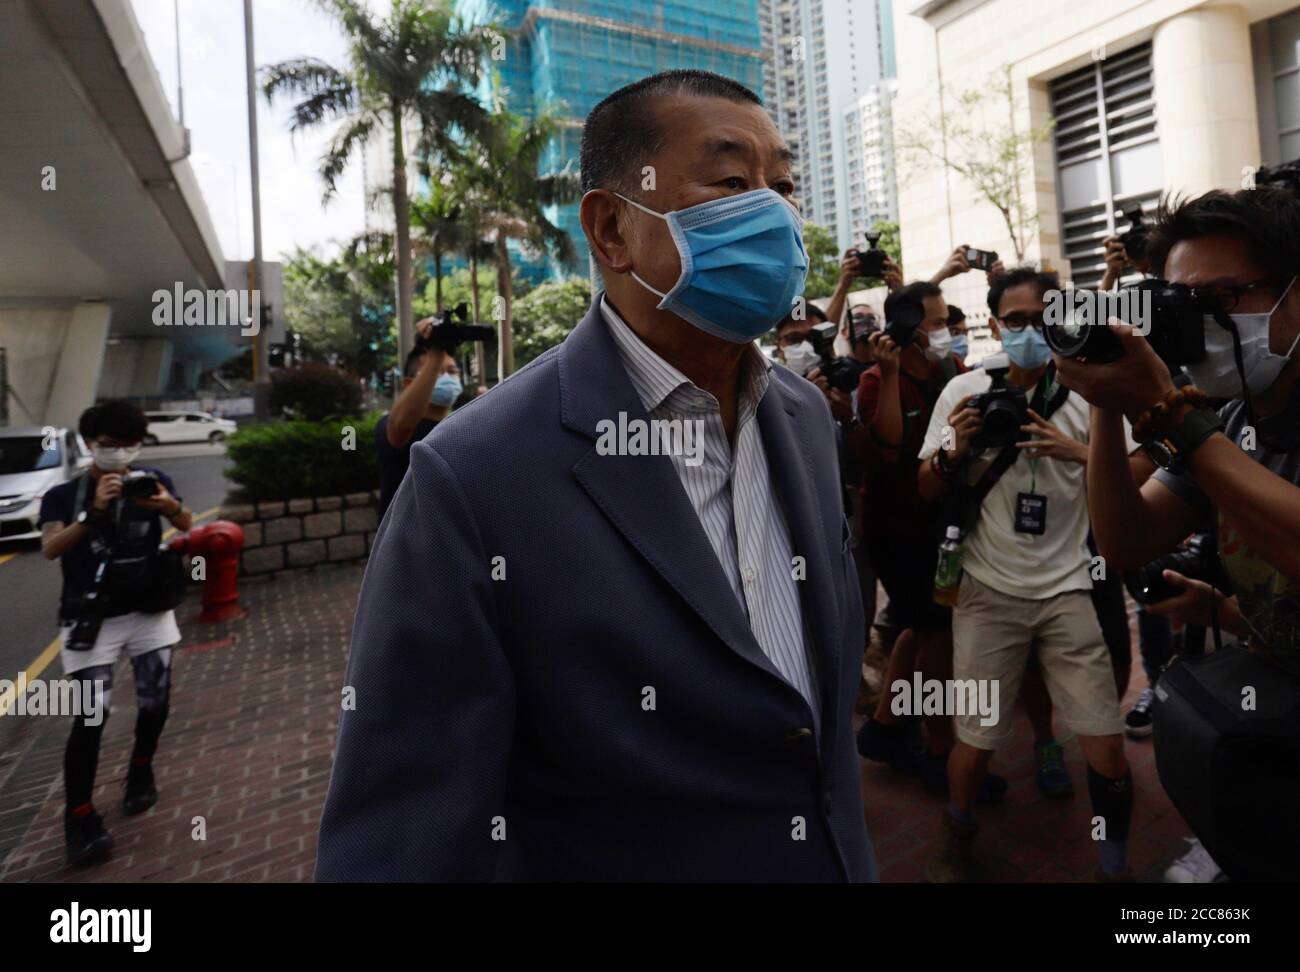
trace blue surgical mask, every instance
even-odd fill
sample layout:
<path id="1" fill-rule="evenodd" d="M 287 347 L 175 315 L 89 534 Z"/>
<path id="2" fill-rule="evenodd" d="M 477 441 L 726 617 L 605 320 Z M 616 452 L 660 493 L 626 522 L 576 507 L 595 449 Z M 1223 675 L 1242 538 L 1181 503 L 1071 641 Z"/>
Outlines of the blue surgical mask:
<path id="1" fill-rule="evenodd" d="M 1027 326 L 1021 331 L 1015 332 L 1005 328 L 1001 329 L 1001 336 L 1003 349 L 1013 363 L 1024 370 L 1031 371 L 1045 366 L 1051 358 L 1051 349 L 1041 331 Z"/>
<path id="2" fill-rule="evenodd" d="M 445 373 L 439 376 L 431 394 L 431 405 L 443 407 L 450 407 L 464 390 L 460 379 L 453 374 Z"/>
<path id="3" fill-rule="evenodd" d="M 791 204 L 773 190 L 764 188 L 666 213 L 657 212 L 621 195 L 622 199 L 649 214 L 666 221 L 680 257 L 681 274 L 668 293 L 659 292 L 633 271 L 633 279 L 661 299 L 657 308 L 670 311 L 708 334 L 735 343 L 748 343 L 764 334 L 789 313 L 796 298 L 802 295 L 809 261 L 802 240 L 803 221 Z"/>
<path id="4" fill-rule="evenodd" d="M 963 334 L 954 338 L 951 346 L 953 355 L 958 358 L 964 360 L 968 354 L 969 348 L 967 335 Z"/>

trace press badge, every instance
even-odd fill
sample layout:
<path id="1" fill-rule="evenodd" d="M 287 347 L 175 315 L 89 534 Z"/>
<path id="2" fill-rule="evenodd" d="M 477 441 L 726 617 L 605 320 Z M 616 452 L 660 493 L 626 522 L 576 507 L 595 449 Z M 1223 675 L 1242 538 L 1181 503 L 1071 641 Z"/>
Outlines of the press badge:
<path id="1" fill-rule="evenodd" d="M 1030 493 L 1019 493 L 1016 502 L 1015 532 L 1036 535 L 1043 535 L 1045 531 L 1047 496 Z"/>

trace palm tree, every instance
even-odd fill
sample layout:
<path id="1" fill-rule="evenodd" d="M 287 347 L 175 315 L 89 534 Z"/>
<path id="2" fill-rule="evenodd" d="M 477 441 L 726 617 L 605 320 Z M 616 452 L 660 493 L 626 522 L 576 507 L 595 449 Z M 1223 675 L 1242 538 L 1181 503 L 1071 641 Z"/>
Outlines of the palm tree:
<path id="1" fill-rule="evenodd" d="M 537 250 L 547 251 L 566 264 L 574 258 L 574 248 L 568 234 L 552 223 L 543 210 L 548 206 L 572 203 L 580 197 L 580 177 L 567 166 L 561 171 L 539 176 L 539 169 L 545 149 L 560 127 L 555 115 L 544 113 L 529 119 L 507 113 L 500 116 L 492 136 L 477 146 L 478 162 L 467 171 L 473 194 L 482 210 L 484 228 L 492 233 L 497 275 L 497 288 L 502 310 L 498 348 L 500 378 L 506 378 L 513 370 L 513 347 L 511 327 L 512 278 L 513 268 L 507 241 L 516 239 Z"/>
<path id="2" fill-rule="evenodd" d="M 443 259 L 448 255 L 465 251 L 467 230 L 461 219 L 461 207 L 451 190 L 441 180 L 431 183 L 428 192 L 412 201 L 411 208 L 412 223 L 419 235 L 412 245 L 416 251 L 431 256 L 434 264 L 435 307 L 437 314 L 443 311 L 442 278 Z"/>
<path id="3" fill-rule="evenodd" d="M 279 93 L 302 97 L 293 107 L 292 133 L 334 122 L 339 128 L 320 165 L 327 202 L 335 193 L 337 181 L 358 149 L 385 130 L 392 138 L 392 193 L 395 222 L 399 361 L 413 346 L 413 311 L 414 273 L 411 252 L 407 146 L 407 131 L 413 131 L 417 158 L 453 157 L 465 135 L 490 143 L 493 137 L 490 113 L 468 91 L 477 85 L 499 30 L 491 25 L 469 23 L 454 14 L 452 0 L 393 0 L 387 17 L 379 20 L 370 13 L 365 0 L 316 0 L 319 6 L 339 22 L 350 44 L 347 68 L 340 69 L 316 58 L 300 58 L 262 67 L 261 84 L 268 103 Z"/>

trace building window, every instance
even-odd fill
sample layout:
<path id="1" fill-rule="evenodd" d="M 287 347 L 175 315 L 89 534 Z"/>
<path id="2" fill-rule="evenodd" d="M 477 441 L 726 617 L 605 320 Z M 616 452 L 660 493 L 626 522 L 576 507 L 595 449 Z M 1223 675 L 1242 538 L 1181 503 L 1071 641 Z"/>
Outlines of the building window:
<path id="1" fill-rule="evenodd" d="M 1127 226 L 1122 211 L 1137 204 L 1150 210 L 1158 200 L 1164 179 L 1156 119 L 1150 43 L 1144 44 L 1053 80 L 1050 93 L 1056 124 L 1054 134 L 1064 257 L 1070 260 L 1075 286 L 1094 286 L 1104 273 L 1104 239 Z"/>

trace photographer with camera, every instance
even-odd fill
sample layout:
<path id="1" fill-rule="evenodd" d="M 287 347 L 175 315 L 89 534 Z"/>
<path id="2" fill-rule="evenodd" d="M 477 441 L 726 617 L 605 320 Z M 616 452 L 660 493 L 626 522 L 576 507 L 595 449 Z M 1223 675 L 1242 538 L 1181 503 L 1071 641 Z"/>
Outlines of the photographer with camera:
<path id="1" fill-rule="evenodd" d="M 1123 726 L 1110 659 L 1092 603 L 1085 472 L 1088 432 L 1087 404 L 1059 384 L 1043 332 L 1047 296 L 1061 287 L 1055 274 L 1020 267 L 994 279 L 989 294 L 990 324 L 1009 361 L 1005 369 L 986 359 L 984 369 L 958 376 L 948 384 L 934 409 L 920 454 L 919 491 L 930 502 L 949 497 L 947 536 L 958 545 L 961 569 L 953 614 L 953 678 L 999 685 L 999 710 L 991 721 L 971 712 L 954 716 L 957 742 L 949 762 L 950 804 L 944 814 L 945 845 L 927 870 L 932 881 L 970 881 L 977 825 L 970 808 L 993 753 L 1007 742 L 1015 703 L 1033 651 L 1055 707 L 1078 738 L 1088 764 L 1088 782 L 1094 813 L 1106 823 L 1101 843 L 1101 880 L 1130 880 L 1126 843 L 1133 802 L 1132 779 L 1123 751 Z M 1127 461 L 1123 438 L 1116 438 L 1116 451 Z"/>
<path id="2" fill-rule="evenodd" d="M 918 281 L 890 294 L 885 305 L 887 328 L 869 337 L 877 363 L 863 374 L 857 393 L 859 418 L 868 431 L 863 448 L 861 488 L 864 512 L 864 546 L 889 596 L 893 624 L 902 632 L 889 657 L 885 686 L 908 679 L 918 670 L 931 677 L 946 678 L 951 662 L 951 612 L 930 597 L 936 563 L 935 531 L 940 510 L 917 491 L 918 456 L 934 406 L 948 382 L 966 370 L 950 353 L 949 311 L 938 285 Z M 858 750 L 865 758 L 886 763 L 905 773 L 920 772 L 927 787 L 941 792 L 946 786 L 946 758 L 952 746 L 951 723 L 945 716 L 926 717 L 929 753 L 921 754 L 910 726 L 891 710 L 893 693 L 886 691 L 858 734 Z M 990 795 L 1000 795 L 1006 786 L 995 778 L 989 782 Z"/>
<path id="3" fill-rule="evenodd" d="M 424 438 L 450 411 L 453 404 L 463 391 L 456 362 L 448 349 L 438 348 L 430 343 L 434 334 L 435 318 L 429 317 L 416 324 L 417 343 L 404 362 L 403 389 L 387 414 L 380 419 L 375 428 L 375 439 L 380 481 L 379 515 L 381 520 L 408 468 L 411 443 Z"/>
<path id="4" fill-rule="evenodd" d="M 849 248 L 842 258 L 840 276 L 826 311 L 827 318 L 840 327 L 836 342 L 836 354 L 845 357 L 853 356 L 852 337 L 852 316 L 856 311 L 871 312 L 870 306 L 858 305 L 850 309 L 850 319 L 846 320 L 844 314 L 849 295 L 855 289 L 863 287 L 877 279 L 892 293 L 903 286 L 902 271 L 895 261 L 879 246 L 879 234 L 868 234 L 869 249 Z"/>
<path id="5" fill-rule="evenodd" d="M 1152 269 L 1193 313 L 1177 316 L 1179 340 L 1198 346 L 1183 364 L 1194 384 L 1178 390 L 1157 348 L 1169 342 L 1156 325 L 1145 338 L 1129 325 L 1114 323 L 1102 330 L 1115 340 L 1122 353 L 1106 362 L 1057 355 L 1062 380 L 1093 405 L 1089 498 L 1095 535 L 1102 554 L 1117 567 L 1139 568 L 1175 548 L 1210 514 L 1217 516 L 1220 554 L 1230 582 L 1227 592 L 1178 570 L 1162 574 L 1176 593 L 1149 610 L 1238 635 L 1247 650 L 1207 656 L 1220 674 L 1223 720 L 1213 737 L 1245 717 L 1231 685 L 1267 685 L 1279 712 L 1300 697 L 1300 406 L 1300 287 L 1300 199 L 1286 190 L 1270 187 L 1229 193 L 1216 190 L 1194 199 L 1161 204 L 1150 245 Z M 1200 791 L 1184 805 L 1164 781 L 1180 810 L 1230 876 L 1260 874 L 1295 876 L 1267 844 L 1295 840 L 1293 807 L 1285 821 L 1261 805 L 1248 828 L 1224 840 L 1193 819 L 1222 792 L 1252 786 L 1268 775 L 1267 762 L 1255 764 L 1250 777 L 1216 784 L 1210 772 L 1181 782 Z M 1161 469 L 1140 487 L 1121 461 L 1123 417 L 1133 420 L 1136 435 Z M 1157 745 L 1182 746 L 1191 736 L 1161 738 L 1157 705 Z M 1216 412 L 1204 403 L 1213 397 L 1228 397 L 1228 404 Z M 1167 691 L 1175 668 L 1160 680 Z"/>
<path id="6" fill-rule="evenodd" d="M 1146 222 L 1141 205 L 1134 205 L 1125 210 L 1124 214 L 1131 226 L 1125 233 L 1108 237 L 1104 242 L 1104 257 L 1106 268 L 1099 286 L 1100 291 L 1110 290 L 1117 286 L 1125 270 L 1131 267 L 1145 277 L 1152 271 L 1148 253 L 1148 242 L 1151 226 Z"/>
<path id="7" fill-rule="evenodd" d="M 64 583 L 60 600 L 61 658 L 64 673 L 88 684 L 104 715 L 110 710 L 113 669 L 123 652 L 131 659 L 138 706 L 134 746 L 127 774 L 122 813 L 128 816 L 144 812 L 158 800 L 151 764 L 168 714 L 171 653 L 181 638 L 173 610 L 183 594 L 183 581 L 178 581 L 178 565 L 160 551 L 164 517 L 179 531 L 189 530 L 193 520 L 169 477 L 158 469 L 133 467 L 148 426 L 141 409 L 125 401 L 109 401 L 86 410 L 79 419 L 79 432 L 93 450 L 93 464 L 83 476 L 51 488 L 43 498 L 40 512 L 42 553 L 49 560 L 59 559 Z M 85 713 L 76 717 L 65 751 L 64 770 L 66 797 L 65 838 L 69 863 L 88 863 L 107 854 L 113 843 L 91 801 L 104 721 L 90 726 Z"/>

